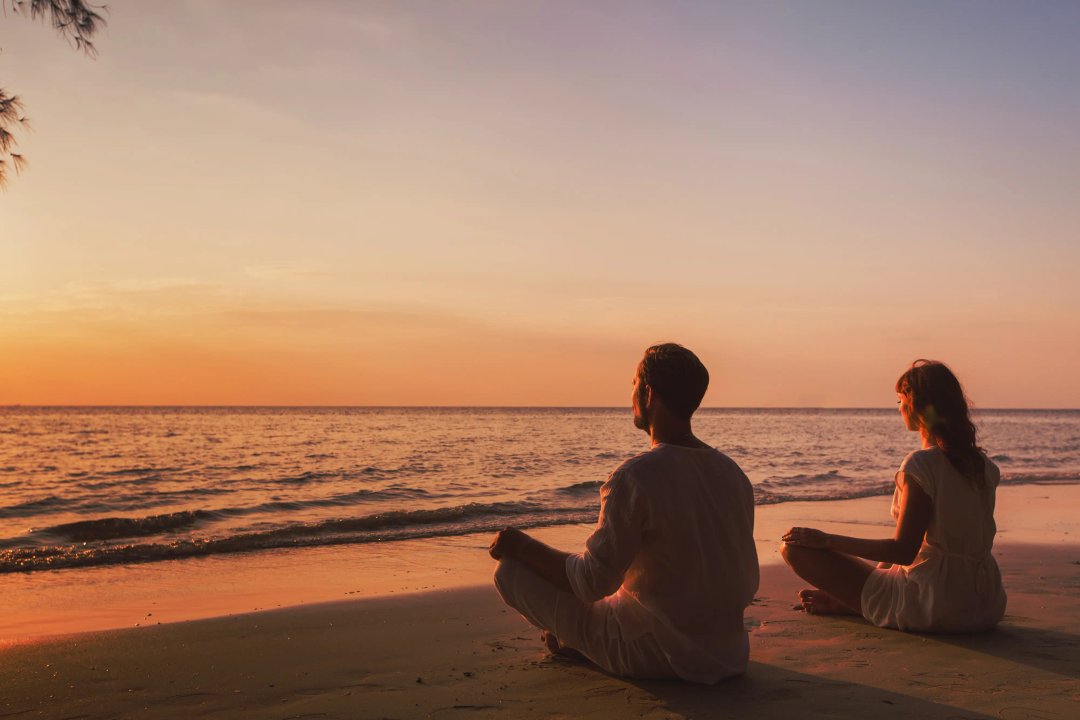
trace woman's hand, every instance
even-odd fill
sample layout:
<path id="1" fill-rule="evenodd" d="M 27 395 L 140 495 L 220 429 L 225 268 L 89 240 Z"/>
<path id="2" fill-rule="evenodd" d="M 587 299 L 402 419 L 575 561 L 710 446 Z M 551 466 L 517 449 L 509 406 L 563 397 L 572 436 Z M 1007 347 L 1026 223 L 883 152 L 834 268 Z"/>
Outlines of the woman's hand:
<path id="1" fill-rule="evenodd" d="M 793 527 L 782 537 L 782 541 L 788 544 L 815 549 L 828 549 L 830 546 L 830 540 L 831 536 L 827 533 L 811 528 Z"/>

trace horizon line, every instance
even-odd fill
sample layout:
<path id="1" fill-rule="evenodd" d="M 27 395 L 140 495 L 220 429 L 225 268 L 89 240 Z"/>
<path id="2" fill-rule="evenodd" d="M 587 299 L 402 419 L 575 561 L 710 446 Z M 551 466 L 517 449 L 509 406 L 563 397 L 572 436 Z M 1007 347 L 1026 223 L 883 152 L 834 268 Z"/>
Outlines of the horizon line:
<path id="1" fill-rule="evenodd" d="M 631 410 L 629 405 L 422 405 L 287 404 L 58 404 L 40 404 L 13 403 L 0 405 L 0 410 L 19 409 L 141 409 L 159 408 L 166 409 L 314 409 L 429 410 L 474 409 L 509 410 Z M 886 410 L 893 409 L 891 405 L 879 406 L 796 406 L 774 405 L 750 406 L 717 406 L 701 406 L 697 411 L 720 410 Z M 1080 408 L 1060 407 L 973 407 L 969 408 L 974 412 L 987 411 L 1043 411 L 1078 412 Z"/>

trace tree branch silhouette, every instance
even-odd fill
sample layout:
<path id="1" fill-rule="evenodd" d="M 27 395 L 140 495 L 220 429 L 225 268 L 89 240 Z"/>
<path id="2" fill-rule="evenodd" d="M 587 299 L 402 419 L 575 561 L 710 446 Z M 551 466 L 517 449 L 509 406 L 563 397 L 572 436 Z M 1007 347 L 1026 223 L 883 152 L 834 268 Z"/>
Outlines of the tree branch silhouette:
<path id="1" fill-rule="evenodd" d="M 9 12 L 34 20 L 49 22 L 56 32 L 69 42 L 75 50 L 80 51 L 90 57 L 96 57 L 97 52 L 91 38 L 105 26 L 104 13 L 108 13 L 107 6 L 96 6 L 81 0 L 0 0 L 0 5 L 6 17 Z M 7 186 L 9 169 L 19 174 L 27 164 L 24 156 L 14 151 L 17 146 L 16 130 L 30 130 L 29 122 L 24 113 L 24 107 L 20 97 L 0 87 L 0 189 Z"/>

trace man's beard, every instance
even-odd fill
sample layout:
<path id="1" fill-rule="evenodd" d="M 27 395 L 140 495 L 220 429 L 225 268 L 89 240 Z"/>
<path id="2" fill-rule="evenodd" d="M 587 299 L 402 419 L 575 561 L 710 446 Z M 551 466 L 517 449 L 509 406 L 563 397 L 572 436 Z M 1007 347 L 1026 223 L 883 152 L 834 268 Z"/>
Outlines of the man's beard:
<path id="1" fill-rule="evenodd" d="M 635 404 L 633 421 L 636 428 L 649 433 L 649 419 L 646 408 L 647 390 L 645 385 L 641 382 Z"/>
<path id="2" fill-rule="evenodd" d="M 643 414 L 635 413 L 633 421 L 636 428 L 649 433 L 649 418 Z"/>

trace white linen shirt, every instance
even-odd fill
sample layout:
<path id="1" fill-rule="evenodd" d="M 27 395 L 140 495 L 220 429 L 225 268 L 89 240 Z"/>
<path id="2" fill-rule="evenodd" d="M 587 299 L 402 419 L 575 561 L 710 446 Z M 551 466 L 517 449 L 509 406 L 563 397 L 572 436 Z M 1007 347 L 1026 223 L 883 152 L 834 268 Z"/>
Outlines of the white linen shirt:
<path id="1" fill-rule="evenodd" d="M 565 567 L 574 594 L 585 603 L 605 603 L 627 639 L 646 633 L 654 634 L 674 670 L 682 678 L 707 684 L 745 671 L 750 648 L 742 614 L 758 589 L 759 571 L 753 532 L 754 505 L 752 488 L 745 474 L 734 461 L 715 449 L 662 444 L 623 463 L 601 488 L 601 506 L 597 527 L 587 541 L 585 552 L 568 556 Z"/>

